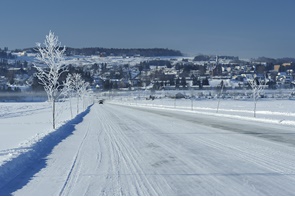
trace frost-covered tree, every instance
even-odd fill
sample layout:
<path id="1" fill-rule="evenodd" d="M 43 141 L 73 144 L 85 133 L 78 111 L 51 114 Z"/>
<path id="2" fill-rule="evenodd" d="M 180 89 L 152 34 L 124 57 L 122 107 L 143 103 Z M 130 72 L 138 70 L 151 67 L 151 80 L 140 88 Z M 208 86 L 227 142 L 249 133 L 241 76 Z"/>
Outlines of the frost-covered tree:
<path id="1" fill-rule="evenodd" d="M 74 93 L 73 77 L 71 74 L 68 74 L 66 80 L 65 80 L 63 85 L 63 89 L 62 91 L 64 96 L 69 98 L 70 105 L 71 117 L 72 119 L 73 117 L 72 102 L 73 93 Z"/>
<path id="2" fill-rule="evenodd" d="M 85 80 L 83 80 L 80 87 L 79 86 L 78 93 L 80 98 L 82 98 L 83 107 L 84 111 L 86 109 L 85 98 L 86 97 L 88 96 L 87 88 L 89 87 L 89 83 L 84 81 Z"/>
<path id="3" fill-rule="evenodd" d="M 265 87 L 266 81 L 263 82 L 262 80 L 257 77 L 253 76 L 255 77 L 252 79 L 248 79 L 248 83 L 249 83 L 252 89 L 253 100 L 254 104 L 254 117 L 256 117 L 256 110 L 257 102 L 261 96 L 262 92 L 263 92 Z"/>
<path id="4" fill-rule="evenodd" d="M 81 97 L 82 93 L 81 94 L 81 89 L 84 84 L 84 80 L 82 78 L 80 74 L 76 73 L 74 73 L 72 77 L 73 83 L 73 88 L 76 94 L 77 104 L 77 115 L 79 112 L 79 101 Z"/>
<path id="5" fill-rule="evenodd" d="M 55 104 L 58 99 L 59 95 L 59 90 L 60 86 L 59 79 L 62 73 L 66 71 L 66 67 L 63 63 L 64 59 L 64 53 L 66 49 L 65 47 L 61 47 L 57 36 L 55 36 L 53 32 L 50 31 L 46 38 L 44 42 L 44 46 L 41 46 L 41 43 L 36 43 L 38 53 L 36 57 L 37 61 L 34 64 L 37 71 L 36 75 L 42 85 L 43 85 L 48 97 L 48 99 L 52 104 L 52 116 L 53 127 L 55 130 L 56 113 Z"/>
<path id="6" fill-rule="evenodd" d="M 85 100 L 84 100 L 89 94 L 89 92 L 87 90 L 89 83 L 84 81 L 81 76 L 80 74 L 74 73 L 73 75 L 69 74 L 67 76 L 66 80 L 64 81 L 62 94 L 66 97 L 68 97 L 70 102 L 71 115 L 73 116 L 72 109 L 72 99 L 71 99 L 74 95 L 76 96 L 77 108 L 77 115 L 79 112 L 80 106 L 79 108 L 79 104 L 81 99 L 83 104 L 83 109 L 85 109 Z"/>

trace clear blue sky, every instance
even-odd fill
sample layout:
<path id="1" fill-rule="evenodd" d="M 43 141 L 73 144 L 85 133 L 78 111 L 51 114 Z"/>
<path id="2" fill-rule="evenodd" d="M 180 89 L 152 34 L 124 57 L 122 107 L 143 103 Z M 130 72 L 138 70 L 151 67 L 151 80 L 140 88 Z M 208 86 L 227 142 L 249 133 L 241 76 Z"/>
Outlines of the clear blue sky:
<path id="1" fill-rule="evenodd" d="M 176 49 L 192 55 L 199 54 L 235 55 L 244 58 L 264 56 L 271 57 L 295 57 L 295 0 L 103 0 L 1 0 L 0 19 L 0 48 L 7 46 L 10 49 L 32 47 L 38 42 L 43 42 L 50 29 L 57 35 L 62 44 L 71 47 L 102 47 L 125 48 L 151 48 L 155 47 Z"/>

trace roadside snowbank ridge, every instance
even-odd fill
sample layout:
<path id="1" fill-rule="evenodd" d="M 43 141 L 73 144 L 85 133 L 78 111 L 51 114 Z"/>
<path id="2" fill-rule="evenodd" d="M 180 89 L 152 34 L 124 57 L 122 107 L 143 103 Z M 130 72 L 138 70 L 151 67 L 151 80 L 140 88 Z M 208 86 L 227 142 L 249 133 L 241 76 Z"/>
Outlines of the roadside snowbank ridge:
<path id="1" fill-rule="evenodd" d="M 92 105 L 83 112 L 79 114 L 74 118 L 58 128 L 44 136 L 40 137 L 36 137 L 37 139 L 29 145 L 23 147 L 19 147 L 11 151 L 11 158 L 0 166 L 0 195 L 8 195 L 11 194 L 7 190 L 3 194 L 1 188 L 9 182 L 15 177 L 19 175 L 25 171 L 25 169 L 30 167 L 34 163 L 39 163 L 39 170 L 46 166 L 46 160 L 42 159 L 51 152 L 55 146 L 72 134 L 75 130 L 75 126 L 83 121 L 84 116 L 88 114 Z M 25 175 L 22 181 L 28 181 L 25 177 L 29 178 L 29 175 Z"/>

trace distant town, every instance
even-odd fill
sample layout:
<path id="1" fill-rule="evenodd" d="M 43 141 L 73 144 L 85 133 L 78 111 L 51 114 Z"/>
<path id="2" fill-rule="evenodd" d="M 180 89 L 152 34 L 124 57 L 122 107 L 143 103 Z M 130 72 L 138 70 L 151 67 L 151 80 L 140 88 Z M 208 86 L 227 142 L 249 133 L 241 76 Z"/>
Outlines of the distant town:
<path id="1" fill-rule="evenodd" d="M 263 57 L 245 60 L 235 56 L 219 55 L 198 55 L 194 57 L 185 57 L 179 51 L 167 49 L 122 49 L 88 48 L 81 49 L 67 48 L 64 64 L 68 66 L 67 68 L 68 72 L 61 77 L 61 83 L 66 77 L 67 73 L 80 73 L 85 81 L 89 82 L 93 91 L 124 90 L 144 89 L 147 90 L 180 90 L 218 88 L 223 84 L 226 88 L 245 89 L 249 88 L 248 79 L 257 78 L 266 85 L 266 88 L 273 89 L 287 89 L 294 88 L 295 84 L 295 58 L 282 58 L 278 59 Z M 35 75 L 36 69 L 34 66 L 36 51 L 31 48 L 20 50 L 10 50 L 6 47 L 0 49 L 0 92 L 27 92 L 44 91 Z"/>

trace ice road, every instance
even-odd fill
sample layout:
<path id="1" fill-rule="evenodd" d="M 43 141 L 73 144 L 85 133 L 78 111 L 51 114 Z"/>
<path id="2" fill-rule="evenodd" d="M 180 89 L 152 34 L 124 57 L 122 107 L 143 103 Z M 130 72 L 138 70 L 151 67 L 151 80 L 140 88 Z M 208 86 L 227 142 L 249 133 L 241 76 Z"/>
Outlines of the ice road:
<path id="1" fill-rule="evenodd" d="M 223 117 L 218 117 L 160 109 L 152 109 L 136 107 L 131 107 L 109 104 L 101 105 L 95 104 L 90 109 L 89 113 L 84 116 L 82 121 L 74 125 L 71 133 L 52 148 L 48 154 L 35 158 L 33 164 L 25 168 L 1 189 L 1 194 L 8 195 L 126 195 L 239 195 L 295 195 L 295 133 L 293 127 L 239 120 Z"/>

